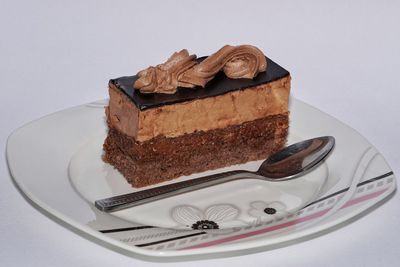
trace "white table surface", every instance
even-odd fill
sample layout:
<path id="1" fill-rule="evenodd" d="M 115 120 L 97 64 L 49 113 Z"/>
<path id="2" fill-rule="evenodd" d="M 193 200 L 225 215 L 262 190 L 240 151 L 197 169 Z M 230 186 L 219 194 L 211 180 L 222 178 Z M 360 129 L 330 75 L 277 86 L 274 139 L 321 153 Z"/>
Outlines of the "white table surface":
<path id="1" fill-rule="evenodd" d="M 253 44 L 261 48 L 267 55 L 290 71 L 293 77 L 292 95 L 332 115 L 353 127 L 373 143 L 386 158 L 396 174 L 400 175 L 400 121 L 399 117 L 400 79 L 400 3 L 395 1 L 291 1 L 282 1 L 278 4 L 258 1 L 150 1 L 3 1 L 0 10 L 0 75 L 1 79 L 0 110 L 0 146 L 4 152 L 7 136 L 15 129 L 30 121 L 59 110 L 107 97 L 107 83 L 109 78 L 133 74 L 142 68 L 162 62 L 174 51 L 185 48 L 198 55 L 206 55 L 215 51 L 225 44 Z M 3 151 L 0 155 L 0 266 L 153 266 L 160 263 L 146 262 L 117 253 L 79 236 L 43 215 L 29 204 L 16 189 L 9 174 Z M 393 198 L 378 209 L 345 227 L 305 242 L 279 249 L 249 255 L 217 259 L 164 264 L 164 266 L 331 266 L 399 266 L 400 238 L 400 197 L 397 193 Z"/>

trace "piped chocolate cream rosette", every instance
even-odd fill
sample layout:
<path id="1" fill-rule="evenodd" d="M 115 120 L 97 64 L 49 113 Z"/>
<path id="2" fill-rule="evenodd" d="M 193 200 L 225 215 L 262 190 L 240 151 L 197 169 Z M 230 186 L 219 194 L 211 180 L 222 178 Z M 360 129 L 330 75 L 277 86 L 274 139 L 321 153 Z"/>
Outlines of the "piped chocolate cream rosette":
<path id="1" fill-rule="evenodd" d="M 198 86 L 203 87 L 211 80 L 212 80 L 219 71 L 223 71 L 228 78 L 237 79 L 245 78 L 246 79 L 251 79 L 258 75 L 258 73 L 266 71 L 267 66 L 267 62 L 265 57 L 261 50 L 253 46 L 249 45 L 232 46 L 226 45 L 215 53 L 208 57 L 200 63 L 196 62 L 197 55 L 190 55 L 186 49 L 174 53 L 165 63 L 150 67 L 138 72 L 139 79 L 134 83 L 134 88 L 139 90 L 143 93 L 158 93 L 171 94 L 175 93 L 178 87 L 192 88 Z"/>

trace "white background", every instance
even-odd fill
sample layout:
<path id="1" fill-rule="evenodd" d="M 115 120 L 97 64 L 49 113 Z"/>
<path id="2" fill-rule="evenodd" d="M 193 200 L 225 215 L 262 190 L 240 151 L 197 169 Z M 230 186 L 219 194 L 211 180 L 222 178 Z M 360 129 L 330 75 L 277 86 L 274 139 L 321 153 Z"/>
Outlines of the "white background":
<path id="1" fill-rule="evenodd" d="M 279 3 L 255 1 L 161 1 L 0 1 L 0 147 L 4 151 L 7 137 L 13 130 L 32 120 L 56 111 L 107 97 L 107 79 L 136 73 L 139 69 L 162 62 L 175 51 L 184 48 L 200 56 L 212 53 L 225 44 L 253 44 L 262 49 L 267 55 L 290 71 L 293 77 L 292 95 L 330 114 L 353 127 L 373 143 L 386 158 L 396 174 L 400 173 L 399 139 L 400 135 L 399 103 L 400 93 L 400 3 L 395 1 L 363 1 L 283 1 Z M 77 235 L 43 215 L 24 200 L 13 184 L 2 151 L 0 158 L 0 266 L 153 266 L 157 264 L 128 257 L 107 249 Z M 345 227 L 320 237 L 292 246 L 246 256 L 168 264 L 164 266 L 329 266 L 399 266 L 400 238 L 400 197 L 397 193 L 391 200 L 373 212 Z"/>

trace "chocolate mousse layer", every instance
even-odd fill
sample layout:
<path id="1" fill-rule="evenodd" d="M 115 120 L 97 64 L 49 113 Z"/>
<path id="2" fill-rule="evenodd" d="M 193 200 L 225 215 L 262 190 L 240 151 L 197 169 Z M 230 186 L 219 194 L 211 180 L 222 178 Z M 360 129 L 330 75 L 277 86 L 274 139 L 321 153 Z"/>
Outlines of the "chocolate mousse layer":
<path id="1" fill-rule="evenodd" d="M 109 88 L 110 102 L 106 111 L 110 122 L 110 127 L 115 128 L 139 142 L 143 142 L 159 136 L 174 137 L 199 131 L 207 131 L 213 129 L 218 129 L 251 121 L 273 115 L 288 113 L 288 101 L 290 90 L 290 75 L 269 83 L 258 85 L 241 90 L 233 90 L 221 95 L 211 97 L 176 103 L 172 105 L 157 106 L 150 109 L 140 110 L 126 94 L 118 87 L 111 83 Z"/>

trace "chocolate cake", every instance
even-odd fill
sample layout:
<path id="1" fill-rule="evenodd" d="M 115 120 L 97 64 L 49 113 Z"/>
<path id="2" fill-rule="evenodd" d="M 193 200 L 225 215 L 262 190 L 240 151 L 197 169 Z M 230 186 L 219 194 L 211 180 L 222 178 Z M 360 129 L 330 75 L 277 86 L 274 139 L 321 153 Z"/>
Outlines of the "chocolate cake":
<path id="1" fill-rule="evenodd" d="M 140 71 L 137 75 L 112 79 L 109 83 L 110 102 L 106 109 L 107 122 L 109 129 L 104 145 L 103 160 L 117 168 L 132 186 L 140 187 L 154 184 L 182 176 L 255 160 L 264 159 L 284 146 L 288 131 L 288 102 L 290 87 L 290 73 L 268 58 L 257 47 L 246 45 L 241 46 L 225 46 L 209 57 L 198 58 L 184 50 L 173 54 L 165 63 Z"/>

